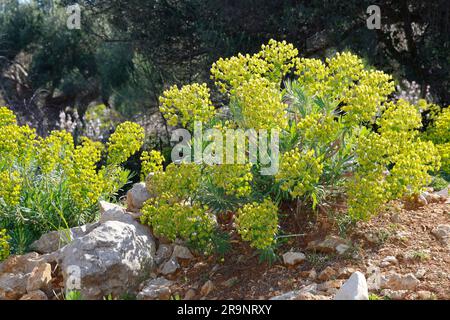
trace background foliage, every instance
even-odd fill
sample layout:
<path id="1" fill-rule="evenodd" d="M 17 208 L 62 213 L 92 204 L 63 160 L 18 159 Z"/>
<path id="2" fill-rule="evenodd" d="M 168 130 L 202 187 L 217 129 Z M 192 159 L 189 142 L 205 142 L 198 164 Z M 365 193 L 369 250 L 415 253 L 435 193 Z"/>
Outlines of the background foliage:
<path id="1" fill-rule="evenodd" d="M 71 0 L 2 0 L 0 19 L 0 91 L 5 103 L 18 112 L 19 116 L 39 127 L 39 133 L 44 134 L 55 126 L 60 112 L 70 107 L 77 110 L 81 122 L 89 105 L 94 102 L 104 104 L 117 110 L 126 118 L 131 118 L 140 112 L 148 114 L 157 111 L 158 98 L 167 85 L 209 81 L 208 67 L 220 57 L 228 57 L 241 52 L 254 53 L 271 38 L 288 41 L 298 48 L 302 56 L 324 58 L 338 51 L 350 50 L 362 57 L 370 64 L 393 75 L 398 79 L 406 79 L 417 84 L 420 96 L 425 96 L 427 89 L 434 102 L 445 106 L 450 103 L 450 64 L 449 7 L 446 0 L 426 2 L 417 0 L 343 1 L 248 0 L 244 1 L 226 0 L 173 0 L 169 1 Z M 67 15 L 64 5 L 79 3 L 82 9 L 82 30 L 68 30 L 66 26 Z M 366 28 L 367 7 L 374 4 L 381 6 L 382 27 L 379 31 Z M 213 100 L 220 100 L 221 96 L 213 94 Z"/>

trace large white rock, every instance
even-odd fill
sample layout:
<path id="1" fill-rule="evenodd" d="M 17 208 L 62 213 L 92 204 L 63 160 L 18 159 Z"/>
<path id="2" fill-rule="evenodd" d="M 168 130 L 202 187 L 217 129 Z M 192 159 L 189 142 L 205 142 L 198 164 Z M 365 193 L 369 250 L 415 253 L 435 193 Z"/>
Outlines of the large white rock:
<path id="1" fill-rule="evenodd" d="M 27 292 L 27 286 L 31 291 L 37 284 L 39 287 L 47 285 L 51 277 L 49 267 L 51 266 L 47 263 L 47 259 L 52 260 L 51 255 L 40 256 L 40 255 L 34 252 L 19 256 L 16 255 L 10 256 L 0 264 L 0 300 L 6 299 L 9 300 L 13 300 L 18 299 Z"/>
<path id="2" fill-rule="evenodd" d="M 201 288 L 201 292 L 200 292 L 202 296 L 206 296 L 212 292 L 215 288 L 215 287 L 214 283 L 210 280 L 209 280 L 205 282 Z"/>
<path id="3" fill-rule="evenodd" d="M 346 240 L 336 236 L 328 236 L 322 240 L 316 240 L 309 242 L 307 246 L 307 250 L 310 250 L 325 253 L 337 253 L 341 255 L 348 251 L 350 247 L 350 243 Z"/>
<path id="4" fill-rule="evenodd" d="M 65 283 L 79 283 L 81 294 L 84 299 L 100 299 L 107 295 L 119 296 L 123 294 L 136 292 L 139 285 L 154 269 L 155 243 L 149 229 L 141 224 L 119 207 L 113 207 L 101 216 L 100 225 L 87 234 L 74 240 L 61 249 L 58 255 L 58 261 L 61 268 Z"/>
<path id="5" fill-rule="evenodd" d="M 127 208 L 129 211 L 133 211 L 135 212 L 140 210 L 143 206 L 144 202 L 148 200 L 151 196 L 146 187 L 145 182 L 140 182 L 142 183 L 137 183 L 133 185 L 133 186 L 127 193 Z"/>
<path id="6" fill-rule="evenodd" d="M 392 265 L 397 265 L 398 263 L 398 261 L 396 257 L 392 256 L 387 256 L 381 261 L 380 266 L 382 267 L 386 267 Z"/>
<path id="7" fill-rule="evenodd" d="M 441 190 L 437 192 L 435 192 L 435 194 L 444 198 L 449 198 L 449 196 L 450 184 L 448 187 Z"/>
<path id="8" fill-rule="evenodd" d="M 162 277 L 154 279 L 150 280 L 145 283 L 143 288 L 137 296 L 137 300 L 169 300 L 171 295 L 171 291 L 170 286 L 174 283 Z"/>
<path id="9" fill-rule="evenodd" d="M 36 252 L 43 254 L 54 252 L 63 247 L 75 239 L 83 236 L 87 234 L 100 225 L 97 223 L 91 223 L 78 227 L 74 227 L 74 228 L 56 231 L 53 231 L 43 235 L 37 240 L 31 244 L 30 249 Z"/>
<path id="10" fill-rule="evenodd" d="M 285 293 L 271 298 L 268 300 L 300 300 L 300 299 L 303 294 L 307 294 L 316 295 L 317 293 L 317 284 L 313 283 L 312 284 L 305 286 L 301 289 L 288 292 Z"/>
<path id="11" fill-rule="evenodd" d="M 283 261 L 285 265 L 294 266 L 298 264 L 303 263 L 306 259 L 306 255 L 300 252 L 294 252 L 290 251 L 283 254 Z"/>
<path id="12" fill-rule="evenodd" d="M 434 236 L 443 244 L 447 245 L 450 244 L 450 225 L 441 224 L 439 225 L 431 231 Z"/>
<path id="13" fill-rule="evenodd" d="M 46 289 L 49 287 L 52 280 L 52 274 L 51 276 L 52 271 L 50 263 L 42 263 L 42 264 L 34 268 L 30 274 L 27 280 L 27 286 L 26 288 L 28 293 L 42 289 Z"/>
<path id="14" fill-rule="evenodd" d="M 112 210 L 119 210 L 124 211 L 125 209 L 125 208 L 118 204 L 111 203 L 106 201 L 99 201 L 99 207 L 101 215 L 102 215 L 106 212 Z"/>
<path id="15" fill-rule="evenodd" d="M 21 273 L 13 274 L 15 273 L 5 273 L 0 276 L 0 300 L 15 300 L 19 298 L 26 293 L 26 289 L 27 281 L 28 276 Z"/>
<path id="16" fill-rule="evenodd" d="M 155 257 L 155 262 L 158 266 L 159 265 L 166 261 L 171 257 L 173 249 L 171 245 L 167 244 L 160 244 L 156 252 Z"/>
<path id="17" fill-rule="evenodd" d="M 365 276 L 360 272 L 355 272 L 342 286 L 336 294 L 333 300 L 368 300 L 368 289 Z"/>
<path id="18" fill-rule="evenodd" d="M 420 281 L 411 273 L 405 274 L 405 275 L 392 272 L 394 273 L 389 274 L 382 278 L 381 283 L 381 289 L 402 290 L 415 290 L 420 283 Z"/>
<path id="19" fill-rule="evenodd" d="M 48 298 L 46 294 L 43 291 L 39 290 L 35 290 L 37 291 L 33 291 L 21 297 L 19 300 L 48 300 Z"/>
<path id="20" fill-rule="evenodd" d="M 51 260 L 51 256 L 47 255 L 40 256 L 39 254 L 34 252 L 23 255 L 14 255 L 10 256 L 4 261 L 0 265 L 0 275 L 4 273 L 15 273 L 15 274 L 19 273 L 28 274 L 32 272 L 34 268 L 48 261 L 47 259 Z"/>
<path id="21" fill-rule="evenodd" d="M 175 258 L 179 259 L 190 260 L 194 258 L 194 257 L 188 248 L 183 246 L 177 245 L 175 245 L 173 249 L 172 257 Z"/>
<path id="22" fill-rule="evenodd" d="M 180 267 L 180 266 L 176 258 L 171 258 L 171 259 L 164 263 L 160 269 L 160 273 L 163 275 L 169 275 L 175 273 Z"/>

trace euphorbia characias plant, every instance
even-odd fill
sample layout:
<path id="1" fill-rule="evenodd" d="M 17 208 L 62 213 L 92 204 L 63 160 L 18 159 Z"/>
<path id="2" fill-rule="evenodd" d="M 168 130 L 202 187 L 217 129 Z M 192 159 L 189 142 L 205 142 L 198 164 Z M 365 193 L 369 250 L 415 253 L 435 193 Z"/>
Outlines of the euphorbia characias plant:
<path id="1" fill-rule="evenodd" d="M 292 44 L 271 40 L 255 54 L 239 54 L 230 58 L 221 58 L 211 66 L 211 76 L 216 88 L 208 88 L 206 84 L 189 84 L 182 87 L 172 87 L 162 94 L 160 110 L 172 126 L 181 126 L 192 130 L 194 121 L 203 121 L 202 126 L 225 129 L 279 129 L 281 152 L 279 170 L 273 177 L 262 177 L 255 168 L 260 164 L 254 163 L 233 167 L 229 164 L 209 165 L 198 163 L 171 165 L 164 171 L 159 170 L 147 181 L 149 190 L 156 193 L 156 198 L 146 204 L 144 222 L 158 228 L 159 234 L 183 237 L 185 230 L 202 223 L 198 216 L 199 207 L 216 213 L 232 211 L 236 213 L 235 225 L 238 232 L 253 247 L 263 251 L 271 249 L 276 241 L 278 229 L 278 206 L 280 201 L 295 200 L 316 209 L 326 200 L 330 192 L 340 192 L 348 198 L 348 214 L 355 219 L 366 219 L 377 213 L 384 204 L 392 199 L 420 192 L 430 179 L 430 173 L 439 170 L 440 157 L 433 143 L 422 138 L 419 131 L 422 126 L 419 108 L 402 100 L 396 102 L 388 100 L 395 87 L 391 76 L 383 72 L 366 66 L 359 57 L 349 52 L 338 53 L 324 61 L 300 57 Z M 195 215 L 184 215 L 183 230 L 173 230 L 174 226 L 166 222 L 156 227 L 156 220 L 162 221 L 167 210 L 167 220 L 173 213 L 165 203 L 176 202 L 191 208 Z M 215 89 L 226 97 L 225 112 L 213 106 L 211 94 Z M 202 220 L 208 222 L 204 232 L 216 233 L 209 220 Z M 442 127 L 440 120 L 436 122 L 436 132 Z M 174 183 L 177 179 L 188 183 Z"/>
<path id="2" fill-rule="evenodd" d="M 14 113 L 6 107 L 0 107 L 0 182 L 2 186 L 0 190 L 0 229 L 4 230 L 1 235 L 2 247 L 7 233 L 12 245 L 12 252 L 19 253 L 26 251 L 30 243 L 42 234 L 51 230 L 60 229 L 81 225 L 93 221 L 98 215 L 98 200 L 109 198 L 127 183 L 129 172 L 120 165 L 141 148 L 144 140 L 144 129 L 135 123 L 127 122 L 121 124 L 111 136 L 106 148 L 103 144 L 84 137 L 76 144 L 71 134 L 65 131 L 53 131 L 45 138 L 38 137 L 31 127 L 18 125 Z M 102 154 L 107 154 L 106 163 L 100 167 Z"/>

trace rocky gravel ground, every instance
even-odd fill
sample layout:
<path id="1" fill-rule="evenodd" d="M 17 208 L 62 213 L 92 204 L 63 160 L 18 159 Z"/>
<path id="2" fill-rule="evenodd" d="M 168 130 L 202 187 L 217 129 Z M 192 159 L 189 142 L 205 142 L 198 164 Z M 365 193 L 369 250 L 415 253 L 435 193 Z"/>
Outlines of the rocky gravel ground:
<path id="1" fill-rule="evenodd" d="M 0 264 L 0 299 L 29 300 L 66 299 L 68 289 L 78 291 L 83 299 L 137 299 L 141 300 L 194 299 L 250 299 L 311 300 L 424 299 L 450 299 L 450 200 L 447 193 L 425 193 L 412 202 L 392 201 L 380 215 L 366 222 L 360 222 L 350 227 L 338 216 L 317 215 L 314 221 L 302 217 L 303 226 L 289 231 L 297 233 L 295 237 L 288 237 L 277 250 L 281 253 L 280 259 L 271 264 L 259 262 L 254 251 L 232 234 L 230 251 L 223 256 L 197 256 L 180 242 L 170 244 L 153 236 L 150 229 L 137 221 L 142 203 L 150 196 L 137 184 L 128 195 L 127 209 L 108 203 L 101 202 L 101 220 L 96 223 L 44 235 L 31 246 L 35 251 L 22 256 L 12 256 Z"/>
<path id="2" fill-rule="evenodd" d="M 212 260 L 195 262 L 188 268 L 183 270 L 179 281 L 172 288 L 176 295 L 184 298 L 209 299 L 332 299 L 344 283 L 354 272 L 359 271 L 365 275 L 371 299 L 450 299 L 450 205 L 448 200 L 430 203 L 416 209 L 404 209 L 405 204 L 400 202 L 392 202 L 382 214 L 368 222 L 359 222 L 345 238 L 328 233 L 326 237 L 308 241 L 304 246 L 291 247 L 282 257 L 282 261 L 270 266 L 258 264 L 257 258 L 245 253 L 245 249 L 241 248 L 225 258 L 224 263 L 216 263 Z M 214 288 L 206 297 L 201 294 L 202 284 L 211 281 Z"/>

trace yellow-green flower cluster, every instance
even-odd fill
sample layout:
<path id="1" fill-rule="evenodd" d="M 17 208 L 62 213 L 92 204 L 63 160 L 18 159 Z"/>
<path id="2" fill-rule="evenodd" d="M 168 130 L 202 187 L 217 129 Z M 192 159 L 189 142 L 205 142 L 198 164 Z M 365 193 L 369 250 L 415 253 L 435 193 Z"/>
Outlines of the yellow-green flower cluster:
<path id="1" fill-rule="evenodd" d="M 370 131 L 364 129 L 358 134 L 356 143 L 355 154 L 357 159 L 358 165 L 362 167 L 367 171 L 373 171 L 382 167 L 386 167 L 389 163 L 389 155 L 388 151 L 386 147 L 393 148 L 398 146 L 396 145 L 392 145 L 378 133 Z"/>
<path id="2" fill-rule="evenodd" d="M 175 126 L 180 122 L 185 127 L 192 126 L 195 121 L 208 122 L 215 116 L 216 111 L 210 99 L 210 91 L 206 84 L 199 84 L 195 83 L 191 85 L 186 85 L 179 89 L 176 85 L 165 91 L 160 99 L 161 105 L 160 110 L 166 119 L 169 125 Z"/>
<path id="3" fill-rule="evenodd" d="M 368 218 L 378 211 L 382 204 L 405 195 L 418 194 L 431 180 L 429 173 L 438 170 L 440 165 L 440 159 L 436 147 L 430 142 L 422 141 L 418 136 L 418 130 L 421 126 L 421 119 L 420 114 L 416 107 L 403 100 L 400 100 L 396 103 L 386 103 L 386 109 L 378 122 L 379 128 L 379 133 L 362 129 L 359 134 L 355 152 L 357 157 L 358 168 L 353 178 L 349 180 L 347 188 L 348 192 L 348 198 L 349 214 L 355 218 Z"/>
<path id="4" fill-rule="evenodd" d="M 190 205 L 183 203 L 172 201 L 172 195 L 162 194 L 161 196 L 148 200 L 144 205 L 142 210 L 141 223 L 151 226 L 155 235 L 159 237 L 163 236 L 172 241 L 178 238 L 189 241 L 201 248 L 206 248 L 211 241 L 215 226 L 215 221 L 212 215 L 208 212 L 208 208 L 194 203 Z"/>
<path id="5" fill-rule="evenodd" d="M 151 150 L 150 152 L 146 151 L 143 152 L 140 159 L 141 161 L 141 175 L 144 180 L 150 173 L 161 172 L 163 169 L 163 162 L 165 161 L 164 157 L 159 151 L 155 150 Z"/>
<path id="6" fill-rule="evenodd" d="M 436 146 L 440 155 L 441 159 L 441 169 L 445 172 L 450 173 L 450 105 L 446 108 L 440 108 L 436 106 L 431 111 L 431 120 L 434 121 L 424 134 L 424 138 L 433 142 Z"/>
<path id="7" fill-rule="evenodd" d="M 6 230 L 4 230 L 0 229 L 0 262 L 6 259 L 10 254 L 10 247 L 9 243 L 10 237 L 6 234 Z"/>
<path id="8" fill-rule="evenodd" d="M 104 199 L 109 197 L 113 195 L 117 195 L 117 191 L 129 182 L 130 171 L 118 165 L 107 165 L 102 167 L 98 170 L 97 177 L 98 177 L 99 187 L 102 186 L 102 193 L 100 198 Z"/>
<path id="9" fill-rule="evenodd" d="M 300 58 L 297 60 L 295 73 L 298 77 L 298 81 L 303 87 L 308 94 L 312 96 L 317 94 L 319 95 L 327 89 L 325 81 L 328 75 L 328 71 L 326 65 L 319 59 L 304 58 Z"/>
<path id="10" fill-rule="evenodd" d="M 437 150 L 433 143 L 429 141 L 427 142 L 417 139 L 414 143 L 410 143 L 409 146 L 405 147 L 398 153 L 392 154 L 391 161 L 394 165 L 390 171 L 386 179 L 389 185 L 389 191 L 394 199 L 402 196 L 406 194 L 418 194 L 423 190 L 424 186 L 429 185 L 432 179 L 429 173 L 439 170 L 440 164 L 440 158 Z"/>
<path id="11" fill-rule="evenodd" d="M 35 130 L 27 126 L 19 126 L 15 124 L 10 124 L 8 125 L 0 126 L 0 154 L 5 161 L 8 160 L 9 162 L 18 161 L 23 165 L 27 165 L 31 159 L 30 159 L 35 151 L 36 141 L 36 135 Z"/>
<path id="12" fill-rule="evenodd" d="M 138 151 L 142 146 L 144 142 L 145 134 L 144 130 L 141 126 L 137 124 L 132 122 L 127 121 L 122 123 L 117 127 L 115 132 L 110 136 L 108 143 L 108 163 L 117 165 L 122 163 L 126 161 L 129 157 Z"/>
<path id="13" fill-rule="evenodd" d="M 394 90 L 394 84 L 391 76 L 376 70 L 365 70 L 363 62 L 359 57 L 348 52 L 338 53 L 333 57 L 326 59 L 326 65 L 317 59 L 300 58 L 297 61 L 295 74 L 299 76 L 298 80 L 308 94 L 317 96 L 327 100 L 343 104 L 342 110 L 346 112 L 345 120 L 350 124 L 357 124 L 363 122 L 375 120 L 375 117 L 382 107 L 383 103 Z"/>
<path id="14" fill-rule="evenodd" d="M 263 250 L 271 247 L 275 243 L 278 230 L 278 207 L 270 199 L 266 199 L 261 203 L 256 202 L 249 204 L 247 204 L 238 210 L 235 220 L 238 233 L 241 235 L 242 239 L 249 242 L 252 247 Z"/>
<path id="15" fill-rule="evenodd" d="M 158 171 L 153 175 L 148 176 L 146 183 L 146 186 L 149 192 L 156 195 L 169 194 L 175 199 L 182 201 L 189 199 L 197 192 L 200 184 L 201 176 L 201 167 L 194 163 L 184 163 L 178 164 L 172 163 L 167 166 L 165 171 Z"/>
<path id="16" fill-rule="evenodd" d="M 430 129 L 429 135 L 432 135 L 433 141 L 437 143 L 445 143 L 450 142 L 450 105 L 446 108 L 442 108 L 442 111 L 438 113 L 434 116 L 434 123 Z"/>
<path id="17" fill-rule="evenodd" d="M 267 45 L 262 45 L 261 50 L 256 56 L 261 59 L 267 62 L 267 66 L 269 70 L 267 77 L 274 81 L 279 83 L 283 78 L 295 65 L 298 54 L 298 50 L 291 44 L 285 41 L 279 42 L 273 39 L 270 39 Z"/>
<path id="18" fill-rule="evenodd" d="M 392 102 L 386 103 L 386 109 L 378 122 L 379 127 L 380 125 L 380 130 L 379 130 L 382 135 L 386 135 L 389 133 L 406 133 L 409 138 L 413 138 L 418 132 L 414 129 L 419 129 L 422 125 L 421 120 L 421 116 L 417 108 L 412 105 L 404 100 L 400 99 L 398 102 L 394 103 Z"/>
<path id="19" fill-rule="evenodd" d="M 330 143 L 335 140 L 340 129 L 340 124 L 336 121 L 332 115 L 326 115 L 319 113 L 311 113 L 298 121 L 297 126 L 297 130 L 304 139 L 304 143 L 307 142 L 319 142 L 325 144 Z"/>
<path id="20" fill-rule="evenodd" d="M 288 119 L 286 110 L 287 106 L 282 101 L 282 96 L 280 90 L 271 82 L 265 78 L 256 77 L 249 80 L 236 89 L 236 97 L 239 103 L 240 111 L 242 118 L 239 124 L 241 128 L 251 128 L 256 130 L 263 129 L 267 129 L 268 130 L 277 128 L 279 129 L 287 127 Z"/>
<path id="21" fill-rule="evenodd" d="M 163 236 L 173 241 L 176 238 L 189 241 L 198 247 L 204 249 L 211 243 L 211 238 L 215 228 L 215 222 L 207 207 L 195 201 L 196 195 L 199 191 L 202 171 L 200 166 L 194 163 L 184 163 L 178 164 L 172 163 L 167 166 L 165 171 L 158 170 L 148 176 L 146 182 L 146 186 L 150 193 L 156 197 L 147 201 L 142 209 L 143 215 L 141 218 L 142 223 L 150 225 L 153 229 L 156 235 Z"/>
<path id="22" fill-rule="evenodd" d="M 221 92 L 226 93 L 234 94 L 239 87 L 253 78 L 263 77 L 279 85 L 283 77 L 294 67 L 297 60 L 298 50 L 291 44 L 286 43 L 286 41 L 279 42 L 271 39 L 268 44 L 261 47 L 261 51 L 253 55 L 246 54 L 246 55 L 239 54 L 230 58 L 225 59 L 221 58 L 211 66 L 211 77 Z"/>
<path id="23" fill-rule="evenodd" d="M 319 157 L 317 157 L 314 150 L 308 150 L 302 151 L 296 148 L 287 152 L 282 156 L 279 171 L 275 177 L 277 181 L 281 183 L 281 190 L 288 191 L 293 198 L 300 197 L 313 190 L 315 184 L 319 182 L 323 169 L 323 165 Z"/>
<path id="24" fill-rule="evenodd" d="M 377 70 L 365 71 L 365 70 L 361 72 L 361 78 L 359 79 L 357 84 L 344 91 L 344 96 L 342 100 L 345 104 L 341 109 L 347 113 L 344 119 L 351 124 L 357 124 L 363 122 L 374 122 L 376 116 L 383 108 L 382 104 L 386 101 L 388 97 L 394 90 L 394 84 L 391 76 Z"/>
<path id="25" fill-rule="evenodd" d="M 331 58 L 326 59 L 328 77 L 326 81 L 327 85 L 326 89 L 328 94 L 330 94 L 334 97 L 339 97 L 340 94 L 350 86 L 352 86 L 356 81 L 360 81 L 368 74 L 364 74 L 364 65 L 361 58 L 349 52 L 345 52 L 341 53 L 337 53 Z"/>
<path id="26" fill-rule="evenodd" d="M 365 220 L 375 215 L 387 201 L 391 199 L 383 171 L 381 170 L 358 172 L 356 172 L 354 176 L 349 181 L 347 187 L 347 194 L 348 198 L 347 202 L 348 206 L 348 215 L 355 220 Z"/>
<path id="27" fill-rule="evenodd" d="M 268 69 L 267 62 L 259 58 L 255 55 L 251 56 L 249 54 L 243 55 L 239 53 L 237 56 L 225 59 L 221 58 L 212 65 L 211 72 L 211 77 L 215 82 L 216 85 L 223 94 L 228 92 L 232 94 L 244 83 L 254 77 L 266 73 Z"/>
<path id="28" fill-rule="evenodd" d="M 315 95 L 332 100 L 334 99 L 341 100 L 345 91 L 363 77 L 364 66 L 362 61 L 359 57 L 348 52 L 338 53 L 331 58 L 326 58 L 326 64 L 317 59 L 300 58 L 297 61 L 295 74 L 299 77 L 298 81 L 310 95 Z"/>
<path id="29" fill-rule="evenodd" d="M 6 107 L 0 107 L 0 127 L 8 125 L 11 125 L 16 124 L 16 117 L 13 112 Z"/>
<path id="30" fill-rule="evenodd" d="M 440 144 L 436 144 L 435 146 L 438 151 L 439 154 L 441 159 L 441 168 L 444 172 L 449 173 L 450 171 L 450 142 L 446 142 L 448 143 Z"/>
<path id="31" fill-rule="evenodd" d="M 223 189 L 226 195 L 241 197 L 248 196 L 251 192 L 251 188 L 250 184 L 253 178 L 251 171 L 251 164 L 224 164 L 220 165 L 211 166 L 207 167 L 204 173 L 209 177 L 214 185 L 218 187 Z"/>
<path id="32" fill-rule="evenodd" d="M 0 171 L 0 186 L 1 184 L 0 192 L 0 196 L 7 205 L 12 207 L 18 205 L 20 201 L 20 196 L 22 187 L 21 185 L 23 180 L 20 175 L 17 171 L 11 171 L 6 170 L 4 171 Z"/>
<path id="33" fill-rule="evenodd" d="M 105 188 L 105 182 L 101 174 L 97 173 L 97 164 L 101 158 L 102 143 L 94 142 L 84 136 L 81 144 L 75 148 L 71 161 L 65 161 L 65 168 L 69 183 L 69 188 L 78 205 L 82 208 L 86 208 L 97 203 Z"/>
<path id="34" fill-rule="evenodd" d="M 421 120 L 421 116 L 416 107 L 403 100 L 399 100 L 396 104 L 391 102 L 385 104 L 385 111 L 377 123 L 379 126 L 379 132 L 381 137 L 384 141 L 384 147 L 389 155 L 395 156 L 396 154 L 408 152 L 410 151 L 410 145 L 416 143 L 415 139 L 419 133 L 418 130 L 422 125 Z"/>
<path id="35" fill-rule="evenodd" d="M 44 139 L 39 138 L 38 163 L 43 173 L 47 174 L 53 171 L 58 166 L 63 165 L 65 159 L 69 158 L 73 155 L 74 149 L 74 145 L 73 138 L 71 134 L 65 131 L 52 131 L 50 135 Z"/>

